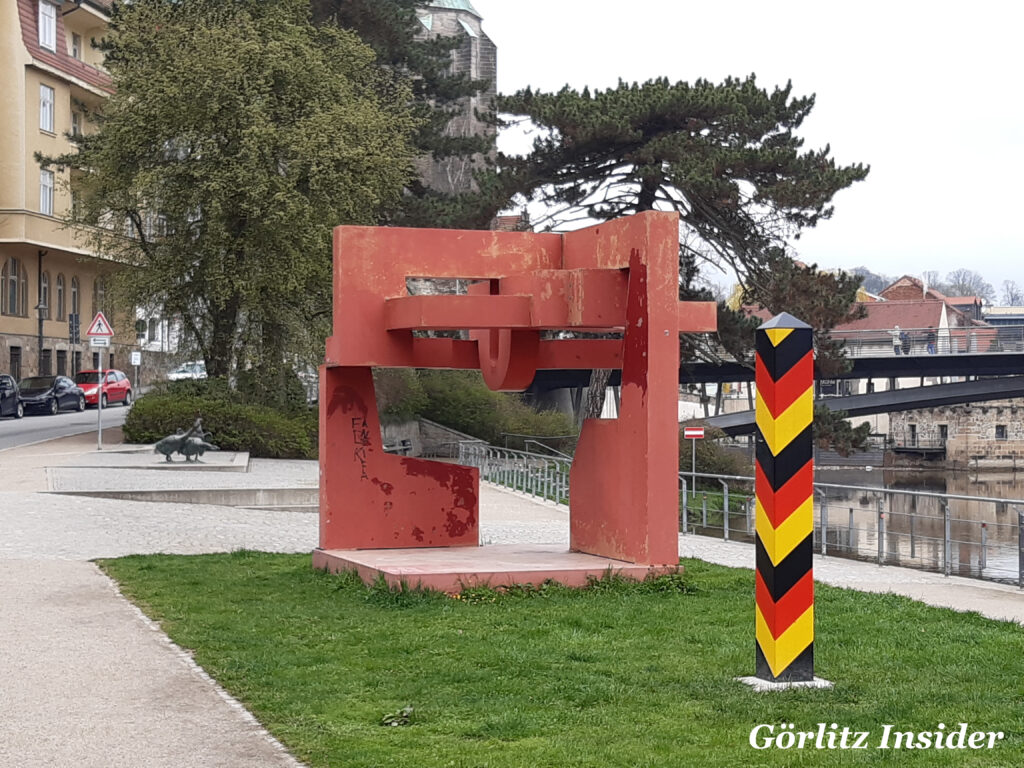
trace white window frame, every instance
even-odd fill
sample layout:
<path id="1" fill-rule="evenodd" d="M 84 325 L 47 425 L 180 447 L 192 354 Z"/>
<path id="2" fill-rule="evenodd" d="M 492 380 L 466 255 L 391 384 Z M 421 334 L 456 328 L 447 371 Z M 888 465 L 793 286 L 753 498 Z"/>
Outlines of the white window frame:
<path id="1" fill-rule="evenodd" d="M 71 116 L 71 132 L 73 136 L 78 136 L 82 135 L 82 115 L 80 112 L 73 110 Z"/>
<path id="2" fill-rule="evenodd" d="M 54 132 L 55 91 L 52 87 L 40 83 L 40 129 L 52 133 Z"/>
<path id="3" fill-rule="evenodd" d="M 77 33 L 72 33 L 72 45 L 71 47 L 72 57 L 79 61 L 83 61 L 83 44 L 81 35 Z"/>
<path id="4" fill-rule="evenodd" d="M 41 169 L 40 174 L 40 212 L 45 215 L 53 216 L 54 192 L 54 172 L 46 169 Z"/>
<path id="5" fill-rule="evenodd" d="M 56 53 L 57 8 L 54 4 L 45 0 L 39 0 L 38 26 L 39 30 L 39 43 L 41 47 Z"/>

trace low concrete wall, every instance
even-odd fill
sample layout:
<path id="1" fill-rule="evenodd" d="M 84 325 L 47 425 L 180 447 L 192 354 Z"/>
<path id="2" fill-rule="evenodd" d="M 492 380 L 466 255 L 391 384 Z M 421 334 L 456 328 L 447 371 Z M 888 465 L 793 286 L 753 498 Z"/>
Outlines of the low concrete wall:
<path id="1" fill-rule="evenodd" d="M 411 447 L 407 455 L 413 456 L 442 457 L 454 458 L 458 456 L 458 443 L 466 441 L 484 442 L 479 439 L 424 418 L 418 420 L 389 424 L 381 423 L 382 439 L 385 445 L 396 445 L 405 440 L 409 441 Z"/>
<path id="2" fill-rule="evenodd" d="M 458 457 L 458 443 L 465 441 L 485 442 L 480 439 L 447 427 L 426 419 L 419 418 L 419 431 L 422 450 L 421 456 Z"/>
<path id="3" fill-rule="evenodd" d="M 423 456 L 420 425 L 418 421 L 414 420 L 399 423 L 389 424 L 382 423 L 381 430 L 384 445 L 399 444 L 406 439 L 412 446 L 407 455 L 416 456 Z"/>

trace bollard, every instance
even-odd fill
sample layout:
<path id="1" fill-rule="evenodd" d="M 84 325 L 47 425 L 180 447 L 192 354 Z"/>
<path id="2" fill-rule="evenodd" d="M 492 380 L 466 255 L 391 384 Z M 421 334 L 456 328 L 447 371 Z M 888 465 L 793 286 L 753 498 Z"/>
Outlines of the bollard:
<path id="1" fill-rule="evenodd" d="M 705 491 L 702 495 L 702 527 L 707 528 L 707 494 Z"/>
<path id="2" fill-rule="evenodd" d="M 854 512 L 853 507 L 849 508 L 848 533 L 848 540 L 847 545 L 848 551 L 852 553 L 855 549 L 854 544 Z"/>
<path id="3" fill-rule="evenodd" d="M 814 679 L 813 518 L 813 356 L 811 327 L 784 312 L 761 325 L 756 332 L 756 406 L 755 410 L 756 440 L 755 639 L 756 678 L 771 682 L 809 682 Z"/>
<path id="4" fill-rule="evenodd" d="M 951 526 L 948 499 L 943 499 L 942 501 L 944 516 L 944 543 L 943 566 L 944 576 L 949 576 L 951 572 Z"/>
<path id="5" fill-rule="evenodd" d="M 909 516 L 910 540 L 910 558 L 913 559 L 916 557 L 915 534 L 915 516 L 912 512 Z"/>
<path id="6" fill-rule="evenodd" d="M 981 524 L 981 546 L 980 567 L 983 572 L 987 567 L 987 523 L 983 522 Z"/>

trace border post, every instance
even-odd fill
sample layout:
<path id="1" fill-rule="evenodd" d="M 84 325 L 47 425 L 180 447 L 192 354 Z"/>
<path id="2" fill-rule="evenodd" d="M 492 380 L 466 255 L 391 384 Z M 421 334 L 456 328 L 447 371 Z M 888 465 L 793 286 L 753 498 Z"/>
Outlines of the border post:
<path id="1" fill-rule="evenodd" d="M 756 588 L 756 678 L 770 682 L 809 682 L 814 680 L 813 649 L 814 626 L 812 557 L 813 553 L 813 356 L 811 327 L 785 312 L 760 325 L 756 333 Z"/>

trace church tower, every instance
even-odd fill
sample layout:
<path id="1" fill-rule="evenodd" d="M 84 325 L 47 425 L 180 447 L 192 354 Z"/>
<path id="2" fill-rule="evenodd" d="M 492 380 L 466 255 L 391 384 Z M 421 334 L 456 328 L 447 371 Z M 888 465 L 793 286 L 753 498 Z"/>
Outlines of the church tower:
<path id="1" fill-rule="evenodd" d="M 488 81 L 487 89 L 474 96 L 461 99 L 458 112 L 446 127 L 446 134 L 457 137 L 494 134 L 494 127 L 478 119 L 475 113 L 489 111 L 496 93 L 497 58 L 495 45 L 482 29 L 482 17 L 468 0 L 433 0 L 422 4 L 417 13 L 424 37 L 445 36 L 463 36 L 461 44 L 452 51 L 452 74 L 466 74 L 473 79 Z M 430 188 L 448 194 L 469 190 L 473 186 L 472 169 L 483 161 L 479 155 L 471 159 L 462 157 L 424 158 L 417 164 L 422 177 Z"/>

